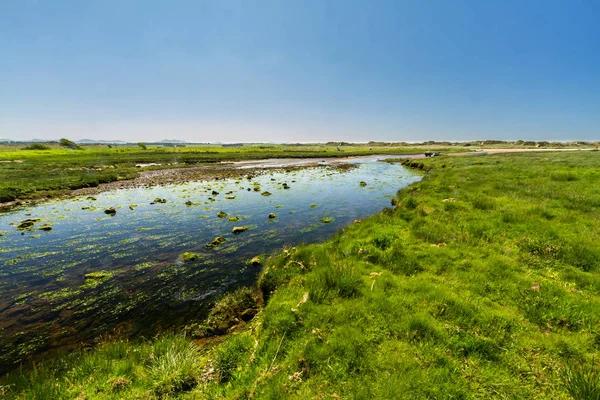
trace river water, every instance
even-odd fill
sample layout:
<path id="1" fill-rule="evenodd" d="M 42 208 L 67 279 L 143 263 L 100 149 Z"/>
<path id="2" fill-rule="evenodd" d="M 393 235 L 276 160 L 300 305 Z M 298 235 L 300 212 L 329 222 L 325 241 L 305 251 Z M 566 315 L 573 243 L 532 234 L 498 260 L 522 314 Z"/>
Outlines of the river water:
<path id="1" fill-rule="evenodd" d="M 271 253 L 283 247 L 326 240 L 342 227 L 387 207 L 397 190 L 419 180 L 419 176 L 399 165 L 368 158 L 344 161 L 355 164 L 353 168 L 322 166 L 290 171 L 275 169 L 254 177 L 105 192 L 94 196 L 47 202 L 0 215 L 0 374 L 32 355 L 39 355 L 50 349 L 76 346 L 108 332 L 117 330 L 125 334 L 148 334 L 183 325 L 203 316 L 215 296 L 255 281 L 261 268 L 247 263 L 252 257 Z M 30 229 L 19 230 L 17 225 L 27 219 L 38 219 Z M 198 260 L 184 261 L 180 255 L 185 252 L 197 253 Z M 219 235 L 226 240 L 219 245 L 211 248 L 205 246 Z M 242 226 L 248 229 L 233 235 L 232 228 Z M 38 229 L 48 223 L 53 229 L 46 231 Z M 113 216 L 104 212 L 112 207 L 117 211 Z M 222 210 L 227 216 L 216 216 Z"/>

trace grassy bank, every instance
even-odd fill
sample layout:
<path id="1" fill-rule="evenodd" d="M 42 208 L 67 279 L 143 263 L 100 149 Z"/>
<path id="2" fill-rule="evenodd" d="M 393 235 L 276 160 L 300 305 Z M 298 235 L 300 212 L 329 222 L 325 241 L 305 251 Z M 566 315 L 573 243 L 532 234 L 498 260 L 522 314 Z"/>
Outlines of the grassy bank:
<path id="1" fill-rule="evenodd" d="M 108 341 L 93 350 L 53 359 L 28 371 L 12 373 L 1 382 L 0 393 L 10 398 L 60 399 L 147 398 L 234 399 L 327 398 L 497 398 L 600 399 L 600 154 L 596 152 L 573 152 L 500 155 L 481 157 L 443 157 L 419 161 L 427 174 L 421 182 L 398 193 L 396 206 L 350 226 L 326 243 L 285 250 L 273 256 L 263 270 L 257 289 L 267 303 L 260 313 L 246 324 L 241 316 L 255 305 L 248 292 L 227 297 L 205 326 L 187 330 L 187 336 L 178 335 L 134 343 Z M 223 332 L 236 324 L 235 332 L 208 344 L 194 340 L 217 327 Z"/>
<path id="2" fill-rule="evenodd" d="M 111 148 L 96 145 L 84 146 L 82 150 L 71 150 L 55 146 L 47 150 L 24 150 L 19 146 L 3 145 L 0 149 L 0 203 L 18 200 L 25 200 L 59 196 L 75 189 L 97 186 L 102 183 L 134 178 L 141 170 L 136 164 L 161 164 L 143 169 L 160 169 L 213 164 L 223 161 L 236 161 L 253 159 L 276 158 L 334 157 L 375 154 L 408 154 L 424 152 L 423 148 L 413 148 L 389 146 L 372 147 L 362 146 L 342 146 L 337 150 L 338 146 L 316 145 L 293 146 L 277 145 L 251 145 L 240 147 L 198 146 L 182 148 L 149 147 L 145 150 L 137 146 L 122 146 Z"/>

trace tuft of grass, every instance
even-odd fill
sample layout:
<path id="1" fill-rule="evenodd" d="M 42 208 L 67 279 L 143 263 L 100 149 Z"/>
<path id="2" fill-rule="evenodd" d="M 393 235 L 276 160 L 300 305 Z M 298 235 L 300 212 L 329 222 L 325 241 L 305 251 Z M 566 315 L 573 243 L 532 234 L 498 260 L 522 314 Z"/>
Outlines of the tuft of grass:
<path id="1" fill-rule="evenodd" d="M 169 394 L 174 394 L 188 391 L 197 385 L 200 366 L 198 349 L 190 342 L 186 340 L 174 340 L 172 337 L 160 338 L 155 345 L 156 352 L 148 363 L 147 368 L 153 391 L 158 395 L 163 397 Z"/>
<path id="2" fill-rule="evenodd" d="M 222 382 L 228 382 L 237 373 L 241 373 L 242 371 L 240 367 L 246 363 L 249 357 L 249 352 L 253 344 L 252 338 L 248 335 L 235 335 L 224 343 L 223 345 L 218 347 L 214 354 L 214 361 L 213 365 L 217 381 Z"/>
<path id="3" fill-rule="evenodd" d="M 569 394 L 576 400 L 600 400 L 600 370 L 593 360 L 588 364 L 571 364 L 562 369 L 560 373 L 561 383 Z"/>
<path id="4" fill-rule="evenodd" d="M 325 302 L 334 297 L 350 298 L 359 296 L 364 285 L 361 276 L 349 266 L 341 264 L 327 265 L 319 265 L 315 272 L 309 276 L 306 285 L 312 301 L 319 303 Z"/>

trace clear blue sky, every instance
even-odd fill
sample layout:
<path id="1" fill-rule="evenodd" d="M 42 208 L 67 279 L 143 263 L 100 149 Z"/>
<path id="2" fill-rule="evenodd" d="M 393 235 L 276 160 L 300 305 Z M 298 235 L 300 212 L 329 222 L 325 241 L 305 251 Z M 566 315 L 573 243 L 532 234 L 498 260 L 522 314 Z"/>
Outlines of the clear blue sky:
<path id="1" fill-rule="evenodd" d="M 294 0 L 216 1 L 0 0 L 0 138 L 19 139 L 85 138 L 147 141 L 171 138 L 198 142 L 275 141 L 404 141 L 493 139 L 572 140 L 600 140 L 600 1 L 471 0 L 357 1 Z"/>

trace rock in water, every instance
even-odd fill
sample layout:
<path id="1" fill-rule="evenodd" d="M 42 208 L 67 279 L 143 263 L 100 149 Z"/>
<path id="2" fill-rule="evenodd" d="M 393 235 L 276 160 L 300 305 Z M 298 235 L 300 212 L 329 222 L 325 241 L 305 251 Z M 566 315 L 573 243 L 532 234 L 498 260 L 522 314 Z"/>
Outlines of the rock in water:
<path id="1" fill-rule="evenodd" d="M 206 244 L 206 247 L 209 248 L 217 247 L 218 246 L 225 241 L 225 238 L 218 236 L 210 243 Z"/>
<path id="2" fill-rule="evenodd" d="M 259 256 L 256 256 L 252 258 L 250 262 L 251 265 L 256 266 L 261 264 L 261 260 Z"/>
<path id="3" fill-rule="evenodd" d="M 39 230 L 44 231 L 51 231 L 53 229 L 51 225 L 47 223 L 38 228 Z"/>
<path id="4" fill-rule="evenodd" d="M 17 227 L 18 230 L 31 230 L 36 222 L 40 221 L 40 219 L 38 218 L 30 218 L 32 219 L 27 219 L 19 223 Z"/>
<path id="5" fill-rule="evenodd" d="M 238 227 L 233 227 L 232 232 L 234 234 L 239 234 L 249 229 L 248 228 L 247 226 L 236 226 Z"/>
<path id="6" fill-rule="evenodd" d="M 184 252 L 181 256 L 181 258 L 185 261 L 194 261 L 199 259 L 199 255 L 196 253 L 188 252 Z"/>

